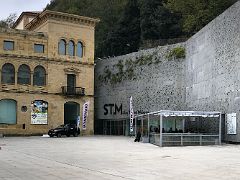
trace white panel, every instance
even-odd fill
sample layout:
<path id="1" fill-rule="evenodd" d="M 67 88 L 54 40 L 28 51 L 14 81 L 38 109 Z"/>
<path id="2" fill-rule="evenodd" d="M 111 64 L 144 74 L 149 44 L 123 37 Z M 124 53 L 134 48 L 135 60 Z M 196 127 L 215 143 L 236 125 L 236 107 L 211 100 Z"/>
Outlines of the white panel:
<path id="1" fill-rule="evenodd" d="M 227 134 L 234 135 L 232 134 L 237 134 L 236 131 L 236 113 L 230 113 L 232 114 L 227 114 Z"/>

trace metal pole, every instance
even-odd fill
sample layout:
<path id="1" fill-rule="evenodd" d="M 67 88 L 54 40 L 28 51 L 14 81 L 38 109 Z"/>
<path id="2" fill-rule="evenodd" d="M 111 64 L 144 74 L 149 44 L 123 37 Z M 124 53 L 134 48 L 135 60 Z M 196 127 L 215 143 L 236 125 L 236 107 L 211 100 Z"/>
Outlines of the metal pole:
<path id="1" fill-rule="evenodd" d="M 137 118 L 135 116 L 135 137 L 137 133 Z M 137 117 L 138 115 L 138 110 L 137 112 Z"/>
<path id="2" fill-rule="evenodd" d="M 143 138 L 143 115 L 141 118 L 141 134 Z"/>
<path id="3" fill-rule="evenodd" d="M 124 132 L 125 128 L 125 120 L 123 120 L 122 123 L 123 123 L 122 132 L 125 137 L 125 130 Z"/>
<path id="4" fill-rule="evenodd" d="M 162 147 L 162 138 L 163 140 L 162 135 L 162 129 L 163 125 L 162 127 L 163 121 L 162 115 L 160 115 L 160 147 Z"/>
<path id="5" fill-rule="evenodd" d="M 219 115 L 219 145 L 221 145 L 221 112 Z"/>
<path id="6" fill-rule="evenodd" d="M 183 146 L 183 133 L 181 133 L 181 146 Z"/>
<path id="7" fill-rule="evenodd" d="M 182 121 L 182 127 L 181 140 L 181 146 L 183 146 L 183 134 L 185 131 L 185 118 L 183 118 Z"/>
<path id="8" fill-rule="evenodd" d="M 185 130 L 185 117 L 182 122 L 183 132 L 184 134 Z"/>
<path id="9" fill-rule="evenodd" d="M 200 139 L 200 146 L 202 146 L 202 135 L 201 133 L 199 137 Z"/>
<path id="10" fill-rule="evenodd" d="M 149 117 L 149 113 L 148 116 L 148 129 L 147 127 L 148 131 L 148 142 L 150 142 L 150 139 L 149 134 L 150 130 L 149 127 L 150 129 L 149 124 L 150 126 Z"/>
<path id="11" fill-rule="evenodd" d="M 110 122 L 110 135 L 112 135 L 111 123 L 111 119 Z"/>

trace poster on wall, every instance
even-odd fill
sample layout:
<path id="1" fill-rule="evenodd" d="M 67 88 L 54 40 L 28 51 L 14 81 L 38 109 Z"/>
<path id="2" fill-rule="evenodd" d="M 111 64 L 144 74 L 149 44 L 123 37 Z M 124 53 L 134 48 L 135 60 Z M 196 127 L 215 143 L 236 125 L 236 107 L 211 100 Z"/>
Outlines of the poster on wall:
<path id="1" fill-rule="evenodd" d="M 232 114 L 227 114 L 227 134 L 232 135 L 238 134 L 236 132 L 236 113 L 230 113 Z"/>
<path id="2" fill-rule="evenodd" d="M 89 106 L 89 102 L 85 102 L 87 103 L 84 103 L 83 107 L 83 111 L 82 124 L 82 129 L 85 130 L 86 130 L 86 126 L 88 113 Z"/>
<path id="3" fill-rule="evenodd" d="M 31 103 L 31 124 L 48 124 L 47 118 L 48 112 L 48 103 L 46 101 L 40 100 L 36 100 Z"/>

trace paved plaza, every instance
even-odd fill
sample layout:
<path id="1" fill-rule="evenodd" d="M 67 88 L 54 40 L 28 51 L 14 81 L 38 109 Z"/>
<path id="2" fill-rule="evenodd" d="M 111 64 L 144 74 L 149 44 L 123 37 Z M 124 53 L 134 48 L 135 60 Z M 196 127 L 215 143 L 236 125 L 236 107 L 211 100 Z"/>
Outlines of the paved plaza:
<path id="1" fill-rule="evenodd" d="M 36 137 L 10 137 L 0 138 L 0 180 L 38 180 L 42 179 L 51 180 L 57 180 L 61 179 L 68 180 L 121 180 L 125 179 L 136 180 L 192 180 L 223 179 L 240 180 L 240 145 L 207 146 L 203 147 L 167 147 L 161 148 L 150 144 L 140 143 L 133 143 L 134 138 L 125 137 L 92 136 L 94 137 L 66 137 L 58 138 Z"/>

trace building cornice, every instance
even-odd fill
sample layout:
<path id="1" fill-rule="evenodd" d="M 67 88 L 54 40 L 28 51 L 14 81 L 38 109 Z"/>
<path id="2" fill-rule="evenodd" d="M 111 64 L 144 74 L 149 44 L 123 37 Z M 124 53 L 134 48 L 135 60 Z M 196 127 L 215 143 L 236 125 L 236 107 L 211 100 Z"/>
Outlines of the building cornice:
<path id="1" fill-rule="evenodd" d="M 96 23 L 100 22 L 100 19 L 98 19 L 87 17 L 71 14 L 60 12 L 53 11 L 47 10 L 45 10 L 42 12 L 29 23 L 24 27 L 29 30 L 33 30 L 37 28 L 39 26 L 45 22 L 49 19 L 54 19 L 54 20 L 70 22 L 75 24 L 79 24 L 84 25 L 95 27 L 96 25 Z"/>
<path id="2" fill-rule="evenodd" d="M 32 37 L 48 39 L 48 37 L 47 33 L 40 32 L 36 32 L 24 30 L 14 29 L 4 28 L 0 28 L 0 34 L 9 35 L 9 34 L 12 35 L 18 35 L 26 37 L 27 36 L 32 36 Z"/>
<path id="3" fill-rule="evenodd" d="M 57 58 L 51 58 L 40 56 L 29 56 L 23 55 L 7 54 L 0 54 L 0 58 L 11 58 L 13 62 L 15 58 L 16 59 L 20 59 L 24 60 L 28 59 L 40 61 L 49 62 L 55 63 L 54 62 L 58 63 L 62 63 L 77 64 L 92 66 L 94 66 L 94 63 L 85 62 L 77 61 L 73 61 L 65 60 Z"/>

